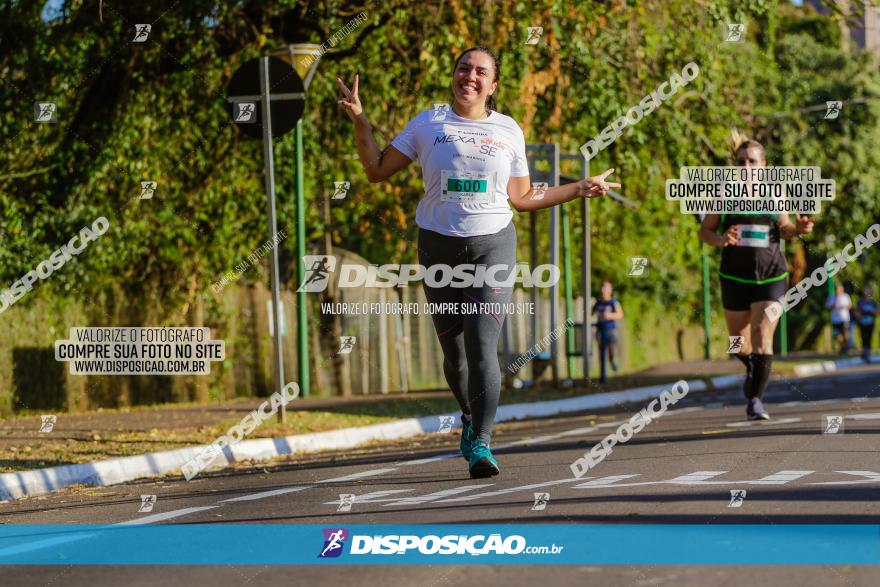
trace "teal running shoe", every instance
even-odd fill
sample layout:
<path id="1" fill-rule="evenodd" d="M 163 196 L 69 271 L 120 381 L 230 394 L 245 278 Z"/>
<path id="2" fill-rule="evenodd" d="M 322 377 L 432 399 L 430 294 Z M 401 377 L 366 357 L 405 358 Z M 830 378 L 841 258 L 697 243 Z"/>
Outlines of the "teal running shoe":
<path id="1" fill-rule="evenodd" d="M 465 460 L 470 461 L 472 453 L 475 436 L 472 422 L 466 422 L 462 421 L 462 428 L 460 446 L 461 454 Z"/>
<path id="2" fill-rule="evenodd" d="M 482 440 L 478 439 L 473 442 L 469 468 L 471 478 L 485 478 L 498 475 L 500 471 L 497 461 L 493 456 L 487 443 Z"/>

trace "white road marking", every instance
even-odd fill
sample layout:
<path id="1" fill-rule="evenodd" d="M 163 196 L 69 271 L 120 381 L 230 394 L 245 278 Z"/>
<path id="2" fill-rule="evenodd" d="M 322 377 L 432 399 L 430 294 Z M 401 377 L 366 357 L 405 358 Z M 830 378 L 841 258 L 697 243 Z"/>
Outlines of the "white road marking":
<path id="1" fill-rule="evenodd" d="M 590 489 L 601 488 L 616 488 L 663 484 L 693 486 L 749 484 L 754 485 L 782 485 L 810 474 L 816 471 L 794 471 L 784 470 L 757 480 L 747 480 L 743 481 L 731 480 L 708 480 L 724 474 L 729 471 L 699 471 L 687 474 L 668 480 L 649 481 L 626 483 L 617 483 L 617 481 L 638 476 L 639 475 L 618 475 L 601 478 L 590 482 L 574 486 L 571 488 L 586 488 Z"/>
<path id="2" fill-rule="evenodd" d="M 557 485 L 565 483 L 569 483 L 577 481 L 578 479 L 570 478 L 559 480 L 525 485 L 472 495 L 440 500 L 434 503 L 445 503 L 469 501 L 523 491 Z"/>
<path id="3" fill-rule="evenodd" d="M 627 475 L 618 475 L 602 477 L 598 479 L 574 486 L 573 488 L 586 488 L 599 486 L 604 487 L 608 486 L 618 481 L 639 476 L 639 474 L 629 474 Z"/>
<path id="4" fill-rule="evenodd" d="M 869 413 L 867 414 L 862 414 L 846 415 L 845 418 L 849 418 L 855 420 L 875 420 L 880 419 L 880 413 Z"/>
<path id="5" fill-rule="evenodd" d="M 192 507 L 156 514 L 149 516 L 115 524 L 112 526 L 119 526 L 142 525 L 150 524 L 187 515 L 220 507 L 216 505 L 210 506 Z"/>
<path id="6" fill-rule="evenodd" d="M 686 474 L 665 482 L 670 484 L 687 485 L 695 485 L 706 484 L 707 480 L 726 473 L 729 471 L 697 471 L 697 472 Z M 725 482 L 716 482 L 715 483 L 727 483 Z"/>
<path id="7" fill-rule="evenodd" d="M 341 477 L 318 481 L 315 483 L 330 483 L 351 481 L 392 472 L 396 470 L 396 468 L 385 468 L 383 469 L 377 469 L 360 472 Z"/>
<path id="8" fill-rule="evenodd" d="M 382 499 L 387 496 L 402 493 L 414 491 L 414 489 L 402 489 L 398 490 L 381 490 L 358 496 L 356 494 L 352 502 L 353 504 L 372 503 L 383 501 L 393 501 L 398 498 Z M 340 498 L 329 502 L 324 502 L 325 505 L 337 505 L 341 503 Z"/>
<path id="9" fill-rule="evenodd" d="M 607 422 L 596 425 L 596 428 L 617 427 L 621 424 L 628 421 L 629 420 L 619 420 L 617 421 Z"/>
<path id="10" fill-rule="evenodd" d="M 396 463 L 397 465 L 402 466 L 406 466 L 426 464 L 433 462 L 444 460 L 457 457 L 461 458 L 461 453 L 444 453 L 446 454 L 436 455 L 431 457 L 419 459 Z"/>
<path id="11" fill-rule="evenodd" d="M 422 496 L 406 498 L 388 503 L 384 507 L 394 506 L 417 505 L 431 501 L 437 500 L 469 491 L 494 486 L 494 483 L 484 484 L 470 485 L 439 491 Z"/>
<path id="12" fill-rule="evenodd" d="M 306 485 L 297 485 L 289 487 L 249 494 L 220 501 L 216 503 L 222 503 L 246 501 L 250 501 L 268 498 L 289 493 L 302 491 L 316 487 L 320 484 L 351 481 L 392 472 L 397 468 L 385 468 L 364 471 L 345 476 L 317 481 L 312 484 Z"/>
<path id="13" fill-rule="evenodd" d="M 837 471 L 835 472 L 851 475 L 855 475 L 865 477 L 868 479 L 852 481 L 839 481 L 825 482 L 811 483 L 811 485 L 846 485 L 857 484 L 876 483 L 880 482 L 880 473 L 869 471 Z"/>
<path id="14" fill-rule="evenodd" d="M 706 406 L 694 406 L 692 407 L 687 407 L 685 408 L 668 410 L 666 415 L 673 415 L 694 412 L 703 411 Z"/>
<path id="15" fill-rule="evenodd" d="M 297 492 L 316 487 L 318 486 L 314 484 L 313 485 L 295 486 L 251 494 L 223 500 L 217 503 L 237 502 L 242 501 L 249 501 L 261 499 L 294 492 Z"/>
<path id="16" fill-rule="evenodd" d="M 536 437 L 531 437 L 527 438 L 507 444 L 508 447 L 513 446 L 535 444 L 564 437 L 587 434 L 596 431 L 600 426 L 591 426 L 587 427 L 574 429 L 559 433 Z"/>
<path id="17" fill-rule="evenodd" d="M 781 485 L 801 478 L 815 472 L 816 471 L 800 470 L 784 470 L 753 481 L 749 481 L 745 483 L 773 485 Z"/>
<path id="18" fill-rule="evenodd" d="M 729 427 L 747 427 L 757 425 L 773 425 L 793 423 L 801 422 L 802 418 L 781 418 L 783 419 L 760 420 L 732 422 L 725 425 Z"/>

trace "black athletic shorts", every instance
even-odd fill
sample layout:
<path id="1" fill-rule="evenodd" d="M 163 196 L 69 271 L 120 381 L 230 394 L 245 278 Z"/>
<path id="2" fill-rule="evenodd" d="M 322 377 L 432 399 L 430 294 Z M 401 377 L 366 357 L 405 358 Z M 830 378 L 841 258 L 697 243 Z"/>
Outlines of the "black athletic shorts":
<path id="1" fill-rule="evenodd" d="M 745 311 L 751 309 L 751 304 L 755 302 L 776 300 L 784 295 L 788 288 L 786 279 L 760 284 L 744 283 L 722 277 L 720 277 L 723 309 L 734 311 Z"/>

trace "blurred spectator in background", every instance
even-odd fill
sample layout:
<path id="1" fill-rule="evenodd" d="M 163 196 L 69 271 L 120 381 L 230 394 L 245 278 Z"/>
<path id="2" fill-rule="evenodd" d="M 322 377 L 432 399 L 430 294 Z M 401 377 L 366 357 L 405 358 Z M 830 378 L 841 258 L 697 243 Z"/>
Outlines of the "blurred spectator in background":
<path id="1" fill-rule="evenodd" d="M 849 335 L 850 323 L 850 310 L 852 306 L 851 300 L 849 296 L 845 291 L 843 283 L 838 283 L 835 290 L 835 294 L 830 296 L 825 307 L 831 310 L 832 335 L 837 343 L 838 341 L 841 354 L 846 354 L 850 347 Z"/>
<path id="2" fill-rule="evenodd" d="M 860 334 L 863 350 L 862 356 L 866 362 L 870 362 L 871 350 L 871 344 L 874 328 L 876 315 L 878 307 L 878 303 L 872 299 L 872 289 L 869 285 L 862 290 L 862 295 L 857 304 L 856 309 L 856 316 L 859 324 Z"/>
<path id="3" fill-rule="evenodd" d="M 600 347 L 600 352 L 605 351 L 613 371 L 617 371 L 616 355 L 617 347 L 616 326 L 615 322 L 624 316 L 622 308 L 618 300 L 613 297 L 613 285 L 608 281 L 603 281 L 600 290 L 600 295 L 593 308 L 593 312 L 596 316 L 596 337 Z M 603 377 L 605 357 L 601 355 Z"/>

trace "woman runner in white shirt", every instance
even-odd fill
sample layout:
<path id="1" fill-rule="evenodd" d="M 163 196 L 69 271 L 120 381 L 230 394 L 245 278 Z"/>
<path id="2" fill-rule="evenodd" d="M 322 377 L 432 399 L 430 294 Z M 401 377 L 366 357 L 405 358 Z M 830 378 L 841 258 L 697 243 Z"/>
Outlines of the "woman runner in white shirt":
<path id="1" fill-rule="evenodd" d="M 359 97 L 359 79 L 356 75 L 351 89 L 338 79 L 344 97 L 338 104 L 353 121 L 359 158 L 370 183 L 383 182 L 418 158 L 422 171 L 425 193 L 416 210 L 416 222 L 419 227 L 419 261 L 427 268 L 423 286 L 429 302 L 454 304 L 507 303 L 512 295 L 516 257 L 516 236 L 510 206 L 521 212 L 553 207 L 578 198 L 601 196 L 621 184 L 605 181 L 613 170 L 571 184 L 535 191 L 530 183 L 523 132 L 513 119 L 498 112 L 495 100 L 500 73 L 498 58 L 486 47 L 474 47 L 463 52 L 456 61 L 451 86 L 453 101 L 451 109 L 426 110 L 415 116 L 385 150 L 379 150 Z M 462 410 L 461 450 L 473 479 L 496 475 L 501 471 L 490 449 L 491 433 L 500 393 L 501 381 L 497 347 L 504 316 L 491 313 L 449 312 L 431 316 L 444 354 L 444 374 Z M 487 267 L 485 277 L 464 288 L 461 281 L 443 281 L 444 266 L 455 267 L 462 264 Z"/>

